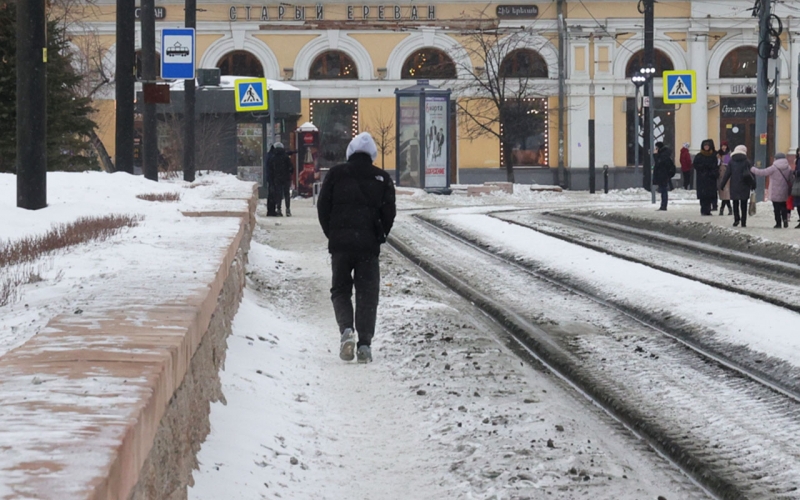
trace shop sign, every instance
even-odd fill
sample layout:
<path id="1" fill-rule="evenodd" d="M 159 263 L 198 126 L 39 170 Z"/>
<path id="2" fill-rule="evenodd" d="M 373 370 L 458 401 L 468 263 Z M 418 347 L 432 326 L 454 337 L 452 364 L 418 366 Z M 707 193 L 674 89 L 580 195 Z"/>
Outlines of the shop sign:
<path id="1" fill-rule="evenodd" d="M 303 21 L 308 20 L 321 21 L 325 20 L 325 11 L 323 3 L 309 6 L 284 4 L 272 5 L 274 6 L 230 6 L 229 11 L 229 21 Z M 408 6 L 392 5 L 345 5 L 346 20 L 351 21 L 361 20 L 382 21 L 400 21 L 435 20 L 436 16 L 434 5 L 425 6 L 415 5 Z"/>
<path id="2" fill-rule="evenodd" d="M 731 94 L 751 94 L 755 93 L 755 89 L 752 85 L 742 84 L 732 84 L 731 87 Z"/>
<path id="3" fill-rule="evenodd" d="M 162 20 L 166 18 L 167 12 L 165 7 L 154 7 L 155 17 L 156 20 Z M 141 19 L 141 8 L 137 7 L 135 10 L 135 19 Z"/>
<path id="4" fill-rule="evenodd" d="M 754 98 L 734 98 L 722 99 L 720 116 L 723 118 L 740 118 L 749 117 L 754 118 L 756 114 L 756 99 Z M 770 97 L 769 108 L 772 112 L 773 104 L 773 99 Z"/>
<path id="5" fill-rule="evenodd" d="M 499 19 L 534 19 L 538 17 L 538 6 L 534 5 L 498 5 L 496 8 L 496 14 Z"/>

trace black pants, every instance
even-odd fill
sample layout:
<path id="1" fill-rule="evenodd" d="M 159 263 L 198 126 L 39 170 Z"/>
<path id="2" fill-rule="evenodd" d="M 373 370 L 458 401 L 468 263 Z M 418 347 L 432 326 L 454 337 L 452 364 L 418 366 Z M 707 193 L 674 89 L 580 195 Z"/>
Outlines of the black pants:
<path id="1" fill-rule="evenodd" d="M 267 214 L 268 216 L 276 214 L 275 203 L 275 186 L 273 181 L 268 184 L 267 195 L 268 193 L 267 200 Z"/>
<path id="2" fill-rule="evenodd" d="M 746 225 L 747 216 L 748 212 L 748 205 L 749 199 L 743 200 L 732 200 L 733 207 L 734 221 L 737 222 L 741 221 L 742 225 Z"/>
<path id="3" fill-rule="evenodd" d="M 708 198 L 700 198 L 701 215 L 711 215 L 712 205 L 716 200 L 716 198 L 706 197 Z"/>
<path id="4" fill-rule="evenodd" d="M 355 328 L 358 334 L 358 346 L 365 345 L 370 345 L 374 334 L 379 300 L 380 278 L 379 259 L 378 255 L 362 254 L 337 253 L 332 255 L 332 279 L 331 298 L 337 323 L 341 334 L 347 328 Z M 355 305 L 355 318 L 351 299 L 353 285 L 355 285 L 356 296 Z"/>
<path id="5" fill-rule="evenodd" d="M 276 212 L 279 213 L 281 212 L 282 200 L 285 200 L 287 215 L 290 211 L 290 182 L 288 181 L 284 183 L 277 183 L 275 187 L 275 200 Z"/>
<path id="6" fill-rule="evenodd" d="M 669 184 L 670 183 L 666 182 L 658 185 L 658 190 L 661 195 L 661 202 L 660 209 L 665 210 L 667 209 L 668 198 Z"/>
<path id="7" fill-rule="evenodd" d="M 728 207 L 729 214 L 732 210 L 731 200 L 721 200 L 720 213 L 721 214 L 723 213 L 726 206 Z"/>
<path id="8" fill-rule="evenodd" d="M 691 188 L 692 182 L 692 171 L 690 170 L 691 171 L 686 171 L 682 172 L 683 186 L 683 188 L 687 190 Z"/>
<path id="9" fill-rule="evenodd" d="M 782 202 L 773 202 L 774 217 L 777 225 L 784 225 L 788 224 L 788 211 L 786 207 L 786 201 Z"/>

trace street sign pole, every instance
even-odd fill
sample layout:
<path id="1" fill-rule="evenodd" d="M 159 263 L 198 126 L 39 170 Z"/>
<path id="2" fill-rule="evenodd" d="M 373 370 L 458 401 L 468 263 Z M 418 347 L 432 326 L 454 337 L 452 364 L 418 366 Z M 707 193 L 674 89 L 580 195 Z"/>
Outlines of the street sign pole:
<path id="1" fill-rule="evenodd" d="M 142 62 L 142 79 L 144 85 L 154 84 L 156 80 L 155 41 L 155 9 L 154 0 L 141 0 Z M 157 129 L 157 111 L 155 103 L 148 103 L 146 96 L 143 105 L 143 169 L 145 178 L 158 182 L 158 161 L 159 155 L 157 142 L 158 138 Z M 148 95 L 144 91 L 143 96 Z"/>
<path id="2" fill-rule="evenodd" d="M 184 180 L 192 183 L 195 179 L 196 166 L 195 168 L 195 104 L 196 103 L 195 82 L 194 73 L 191 78 L 184 80 L 184 131 L 183 172 Z M 196 0 L 185 0 L 185 27 L 193 29 L 196 28 Z M 192 51 L 191 58 L 193 64 L 195 59 L 194 51 Z"/>

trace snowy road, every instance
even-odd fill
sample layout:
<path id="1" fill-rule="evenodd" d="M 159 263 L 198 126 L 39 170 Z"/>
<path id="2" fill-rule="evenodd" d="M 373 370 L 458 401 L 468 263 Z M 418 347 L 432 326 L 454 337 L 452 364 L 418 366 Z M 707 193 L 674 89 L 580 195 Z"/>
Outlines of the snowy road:
<path id="1" fill-rule="evenodd" d="M 374 345 L 375 362 L 367 366 L 343 363 L 336 356 L 338 337 L 328 296 L 329 260 L 311 206 L 301 201 L 292 208 L 297 216 L 290 219 L 260 219 L 251 254 L 249 289 L 235 322 L 222 383 L 228 404 L 212 406 L 212 432 L 198 455 L 199 465 L 190 499 L 244 498 L 354 499 L 531 498 L 686 499 L 706 497 L 686 477 L 548 372 L 524 364 L 502 343 L 496 326 L 467 303 L 431 281 L 391 250 L 382 255 L 383 281 L 378 329 Z"/>
<path id="2" fill-rule="evenodd" d="M 798 448 L 793 437 L 799 429 L 797 403 L 704 360 L 670 338 L 580 296 L 559 289 L 499 261 L 475 255 L 475 251 L 447 237 L 426 231 L 424 226 L 412 221 L 398 229 L 399 237 L 409 242 L 420 254 L 498 302 L 509 305 L 515 314 L 541 326 L 573 357 L 573 370 L 600 386 L 603 397 L 622 402 L 645 425 L 650 426 L 659 441 L 663 436 L 685 453 L 696 457 L 693 463 L 707 466 L 718 477 L 719 491 L 735 490 L 749 498 L 796 498 Z M 563 276 L 573 287 L 592 290 L 592 294 L 631 304 L 655 316 L 676 316 L 686 324 L 703 330 L 711 337 L 708 342 L 725 343 L 763 351 L 767 340 L 753 338 L 756 323 L 770 328 L 769 353 L 779 353 L 788 346 L 784 359 L 790 358 L 794 339 L 783 334 L 779 326 L 798 321 L 794 312 L 615 258 L 468 210 L 455 210 L 435 216 L 513 260 L 544 271 L 549 276 Z M 448 248 L 446 257 L 441 255 L 440 248 Z"/>

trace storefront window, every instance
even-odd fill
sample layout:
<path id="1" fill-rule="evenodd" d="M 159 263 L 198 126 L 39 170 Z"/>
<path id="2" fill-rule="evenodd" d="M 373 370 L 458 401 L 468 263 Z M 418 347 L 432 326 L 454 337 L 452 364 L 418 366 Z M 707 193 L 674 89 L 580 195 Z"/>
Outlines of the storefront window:
<path id="1" fill-rule="evenodd" d="M 237 167 L 250 167 L 254 166 L 258 167 L 262 167 L 262 125 L 259 123 L 237 123 Z"/>
<path id="2" fill-rule="evenodd" d="M 756 78 L 757 74 L 757 67 L 758 55 L 756 47 L 740 47 L 727 54 L 720 66 L 720 78 Z"/>
<path id="3" fill-rule="evenodd" d="M 457 74 L 455 64 L 451 58 L 441 50 L 430 48 L 424 48 L 413 53 L 405 62 L 402 69 L 401 79 L 451 79 L 456 78 Z"/>
<path id="4" fill-rule="evenodd" d="M 546 107 L 546 100 L 542 98 L 530 98 L 519 100 L 509 100 L 503 113 L 503 118 L 501 122 L 501 133 L 504 143 L 511 141 L 512 165 L 517 166 L 547 166 L 549 162 L 548 153 L 548 113 Z M 501 144 L 500 151 L 501 167 L 505 167 L 505 152 Z"/>
<path id="5" fill-rule="evenodd" d="M 246 76 L 261 78 L 265 77 L 262 65 L 254 55 L 246 51 L 233 51 L 222 57 L 217 64 L 221 75 Z"/>
<path id="6" fill-rule="evenodd" d="M 358 101 L 353 99 L 311 99 L 310 104 L 310 120 L 320 129 L 320 143 L 319 164 L 320 168 L 329 168 L 339 163 L 346 161 L 346 150 L 349 143 L 358 132 Z"/>
<path id="7" fill-rule="evenodd" d="M 670 71 L 674 70 L 674 66 L 670 58 L 665 53 L 658 49 L 654 49 L 654 68 L 656 69 L 655 78 L 661 78 L 663 71 Z M 644 50 L 641 50 L 632 56 L 627 65 L 626 70 L 626 77 L 630 78 L 632 76 L 639 73 L 640 68 L 644 67 Z"/>
<path id="8" fill-rule="evenodd" d="M 513 51 L 506 56 L 503 61 L 500 68 L 500 76 L 506 78 L 548 78 L 548 67 L 543 57 L 536 52 L 530 49 L 519 49 Z"/>
<path id="9" fill-rule="evenodd" d="M 346 54 L 340 51 L 328 51 L 318 56 L 312 64 L 309 73 L 309 79 L 313 80 L 330 79 L 358 79 L 358 74 L 357 69 L 352 59 Z"/>
<path id="10" fill-rule="evenodd" d="M 674 157 L 675 153 L 675 110 L 673 104 L 664 104 L 661 98 L 652 98 L 655 103 L 653 122 L 653 126 L 654 142 L 662 142 L 671 149 Z M 634 142 L 638 143 L 639 147 L 639 164 L 642 165 L 644 156 L 647 150 L 644 146 L 643 129 L 644 121 L 644 110 L 641 109 L 639 115 L 639 136 L 635 142 L 634 137 L 636 110 L 634 98 L 627 98 L 627 134 L 626 138 L 627 150 L 627 165 L 631 166 L 635 164 L 635 157 Z"/>

